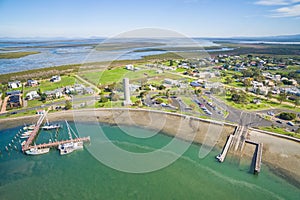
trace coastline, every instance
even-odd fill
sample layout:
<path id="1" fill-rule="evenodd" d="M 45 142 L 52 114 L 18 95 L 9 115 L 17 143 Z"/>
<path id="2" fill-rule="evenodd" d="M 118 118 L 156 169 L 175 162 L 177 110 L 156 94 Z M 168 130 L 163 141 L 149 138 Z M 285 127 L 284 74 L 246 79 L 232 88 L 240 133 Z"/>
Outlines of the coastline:
<path id="1" fill-rule="evenodd" d="M 144 128 L 156 130 L 160 131 L 168 135 L 177 137 L 184 140 L 192 141 L 197 144 L 204 144 L 212 145 L 216 144 L 216 147 L 223 148 L 229 134 L 233 133 L 235 129 L 235 125 L 226 123 L 223 126 L 216 122 L 189 116 L 179 114 L 160 111 L 155 111 L 142 109 L 110 108 L 105 109 L 92 109 L 74 110 L 49 113 L 47 117 L 51 121 L 61 121 L 65 120 L 77 122 L 98 122 L 110 124 L 127 125 L 138 126 Z M 262 162 L 266 165 L 276 174 L 281 177 L 292 181 L 293 184 L 298 187 L 300 186 L 300 172 L 297 167 L 300 166 L 300 147 L 299 142 L 273 135 L 267 134 L 253 129 L 249 131 L 248 138 L 254 141 L 264 143 Z M 29 124 L 38 119 L 38 115 L 30 116 L 6 119 L 0 119 L 0 130 L 22 125 L 25 123 Z M 254 152 L 245 150 L 242 155 L 252 157 Z"/>

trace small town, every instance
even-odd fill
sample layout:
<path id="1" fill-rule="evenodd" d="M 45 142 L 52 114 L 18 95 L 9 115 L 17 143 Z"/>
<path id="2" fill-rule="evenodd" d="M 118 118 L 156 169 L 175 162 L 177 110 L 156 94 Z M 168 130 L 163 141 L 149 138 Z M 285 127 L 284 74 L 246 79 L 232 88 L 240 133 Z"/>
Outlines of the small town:
<path id="1" fill-rule="evenodd" d="M 64 109 L 115 107 L 121 106 L 141 108 L 160 109 L 172 112 L 179 112 L 194 116 L 234 122 L 239 119 L 238 113 L 247 112 L 253 114 L 253 118 L 257 118 L 257 122 L 250 125 L 265 130 L 300 138 L 298 107 L 300 105 L 299 72 L 300 61 L 289 57 L 281 58 L 253 55 L 233 55 L 219 54 L 212 58 L 206 59 L 181 59 L 159 60 L 135 65 L 129 64 L 98 72 L 99 76 L 95 79 L 89 76 L 95 72 L 86 72 L 74 75 L 70 74 L 62 76 L 54 75 L 47 79 L 37 80 L 30 79 L 26 81 L 14 80 L 2 84 L 1 116 L 9 116 L 33 114 L 41 110 L 46 106 L 50 107 L 53 112 Z M 128 78 L 128 88 L 130 98 L 125 100 L 123 78 Z M 101 73 L 105 73 L 109 78 L 101 78 Z"/>

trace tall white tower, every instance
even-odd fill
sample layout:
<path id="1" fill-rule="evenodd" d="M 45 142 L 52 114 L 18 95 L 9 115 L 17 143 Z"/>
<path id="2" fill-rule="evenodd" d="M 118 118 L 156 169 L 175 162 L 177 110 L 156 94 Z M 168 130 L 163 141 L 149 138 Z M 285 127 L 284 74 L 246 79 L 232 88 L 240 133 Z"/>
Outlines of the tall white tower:
<path id="1" fill-rule="evenodd" d="M 131 105 L 132 103 L 130 99 L 130 93 L 129 84 L 129 80 L 128 78 L 124 78 L 123 81 L 124 96 L 124 100 L 123 105 L 126 106 Z"/>

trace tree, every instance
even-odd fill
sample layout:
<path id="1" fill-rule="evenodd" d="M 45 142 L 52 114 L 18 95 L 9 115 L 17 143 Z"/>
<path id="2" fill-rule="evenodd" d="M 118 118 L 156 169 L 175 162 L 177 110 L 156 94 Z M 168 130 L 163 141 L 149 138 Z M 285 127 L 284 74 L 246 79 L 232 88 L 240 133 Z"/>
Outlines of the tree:
<path id="1" fill-rule="evenodd" d="M 111 92 L 109 95 L 111 101 L 118 101 L 119 99 L 119 95 L 114 92 Z"/>
<path id="2" fill-rule="evenodd" d="M 173 66 L 173 60 L 170 60 L 169 62 L 169 66 Z"/>
<path id="3" fill-rule="evenodd" d="M 44 93 L 42 93 L 41 96 L 41 100 L 44 104 L 45 103 L 47 99 L 47 95 Z"/>
<path id="4" fill-rule="evenodd" d="M 230 77 L 226 77 L 225 82 L 227 84 L 229 84 L 233 82 L 233 81 Z"/>
<path id="5" fill-rule="evenodd" d="M 244 80 L 244 85 L 247 87 L 251 86 L 251 80 L 248 78 Z"/>
<path id="6" fill-rule="evenodd" d="M 164 90 L 166 87 L 163 85 L 161 85 L 157 88 L 160 90 Z"/>
<path id="7" fill-rule="evenodd" d="M 42 96 L 42 92 L 40 88 L 38 88 L 37 92 L 39 96 Z"/>
<path id="8" fill-rule="evenodd" d="M 105 103 L 109 101 L 108 98 L 103 95 L 101 95 L 99 102 L 101 103 Z"/>
<path id="9" fill-rule="evenodd" d="M 66 110 L 70 110 L 72 108 L 72 104 L 71 101 L 67 100 L 65 102 L 65 108 Z"/>
<path id="10" fill-rule="evenodd" d="M 159 98 L 157 98 L 156 101 L 159 105 L 160 104 L 164 102 L 163 99 Z"/>
<path id="11" fill-rule="evenodd" d="M 279 114 L 279 118 L 280 118 L 284 120 L 292 120 L 296 118 L 296 114 L 295 113 L 291 113 L 283 112 Z"/>
<path id="12" fill-rule="evenodd" d="M 271 97 L 272 99 L 272 92 L 270 91 L 269 90 L 266 96 L 268 101 Z"/>
<path id="13" fill-rule="evenodd" d="M 281 105 L 282 101 L 286 100 L 287 96 L 288 95 L 284 92 L 280 92 L 278 99 L 280 102 Z"/>

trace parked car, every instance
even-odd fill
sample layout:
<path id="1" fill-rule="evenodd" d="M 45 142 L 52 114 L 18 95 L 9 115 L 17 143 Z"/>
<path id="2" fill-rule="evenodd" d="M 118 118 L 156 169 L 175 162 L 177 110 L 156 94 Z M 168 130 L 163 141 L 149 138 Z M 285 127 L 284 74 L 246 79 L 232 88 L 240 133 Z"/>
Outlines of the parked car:
<path id="1" fill-rule="evenodd" d="M 282 121 L 278 120 L 276 120 L 277 123 L 282 124 Z"/>
<path id="2" fill-rule="evenodd" d="M 289 124 L 287 125 L 294 126 L 294 123 L 290 121 L 286 123 Z"/>

